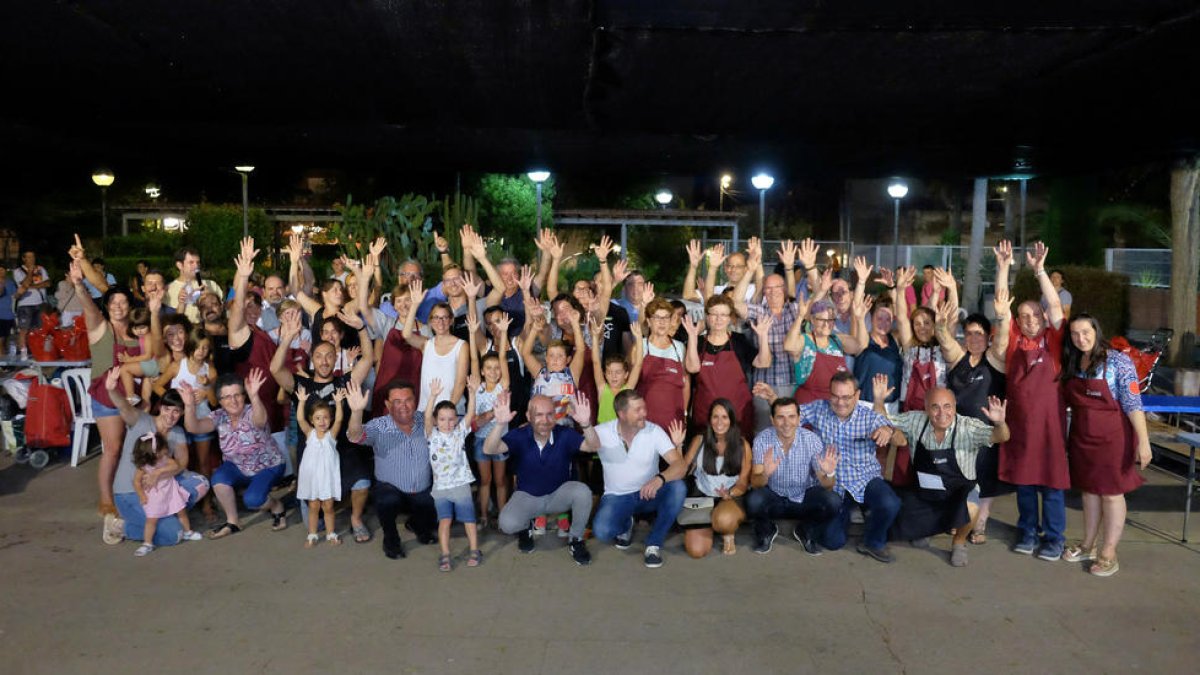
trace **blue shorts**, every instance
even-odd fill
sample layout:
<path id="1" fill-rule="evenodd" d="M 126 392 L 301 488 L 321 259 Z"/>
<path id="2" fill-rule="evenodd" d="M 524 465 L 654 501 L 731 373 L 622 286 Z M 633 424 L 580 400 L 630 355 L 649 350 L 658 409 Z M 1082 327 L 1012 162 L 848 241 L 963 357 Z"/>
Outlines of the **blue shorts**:
<path id="1" fill-rule="evenodd" d="M 120 412 L 117 408 L 106 406 L 93 398 L 91 401 L 91 406 L 93 417 L 97 419 L 108 417 L 120 416 Z"/>
<path id="2" fill-rule="evenodd" d="M 486 435 L 482 435 L 476 432 L 473 452 L 474 458 L 477 463 L 488 461 L 505 461 L 510 457 L 508 452 L 492 455 L 488 455 L 483 451 L 484 443 L 486 439 Z"/>
<path id="3" fill-rule="evenodd" d="M 216 437 L 215 432 L 211 432 L 196 434 L 185 431 L 188 443 L 194 443 L 200 441 L 210 441 Z"/>
<path id="4" fill-rule="evenodd" d="M 248 509 L 258 509 L 268 501 L 271 488 L 280 481 L 286 468 L 283 463 L 262 470 L 252 476 L 247 476 L 234 464 L 225 460 L 214 472 L 211 479 L 212 486 L 221 485 L 227 485 L 235 490 L 244 487 L 243 500 Z"/>
<path id="5" fill-rule="evenodd" d="M 469 486 L 463 486 L 465 490 L 452 490 L 455 494 L 447 498 L 434 498 L 435 509 L 439 520 L 451 520 L 455 519 L 463 523 L 476 523 L 476 517 L 474 505 Z"/>

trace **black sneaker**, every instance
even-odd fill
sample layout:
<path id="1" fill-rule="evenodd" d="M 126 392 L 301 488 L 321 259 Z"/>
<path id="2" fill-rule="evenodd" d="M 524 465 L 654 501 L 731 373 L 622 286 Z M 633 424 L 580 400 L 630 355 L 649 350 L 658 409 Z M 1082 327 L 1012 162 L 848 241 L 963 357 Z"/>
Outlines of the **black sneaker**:
<path id="1" fill-rule="evenodd" d="M 647 546 L 644 555 L 644 563 L 647 568 L 660 568 L 663 564 L 663 559 L 660 552 L 660 547 L 656 546 Z"/>
<path id="2" fill-rule="evenodd" d="M 407 558 L 402 543 L 399 541 L 391 542 L 386 539 L 383 542 L 383 552 L 387 558 L 392 559 Z"/>
<path id="3" fill-rule="evenodd" d="M 631 546 L 633 529 L 633 524 L 631 520 L 630 527 L 622 534 L 614 538 L 614 546 L 619 550 L 626 550 Z"/>
<path id="4" fill-rule="evenodd" d="M 437 542 L 437 536 L 429 532 L 419 532 L 414 526 L 411 519 L 405 521 L 404 526 L 406 530 L 415 534 L 418 542 L 423 545 L 429 545 Z"/>
<path id="5" fill-rule="evenodd" d="M 882 563 L 890 563 L 894 561 L 894 557 L 886 546 L 876 549 L 869 548 L 865 544 L 859 543 L 856 549 L 859 553 L 872 558 Z"/>
<path id="6" fill-rule="evenodd" d="M 591 564 L 591 556 L 583 539 L 573 539 L 569 542 L 568 549 L 572 558 L 577 565 L 583 566 Z"/>
<path id="7" fill-rule="evenodd" d="M 798 525 L 793 532 L 794 538 L 801 544 L 805 552 L 811 556 L 820 556 L 822 553 L 819 547 L 807 531 L 802 525 Z"/>
<path id="8" fill-rule="evenodd" d="M 772 548 L 773 542 L 779 533 L 778 526 L 772 523 L 771 527 L 771 531 L 767 536 L 760 537 L 753 549 L 755 553 L 764 554 L 769 553 Z"/>
<path id="9" fill-rule="evenodd" d="M 531 531 L 527 529 L 518 533 L 518 548 L 521 553 L 532 553 L 535 549 L 536 545 Z"/>

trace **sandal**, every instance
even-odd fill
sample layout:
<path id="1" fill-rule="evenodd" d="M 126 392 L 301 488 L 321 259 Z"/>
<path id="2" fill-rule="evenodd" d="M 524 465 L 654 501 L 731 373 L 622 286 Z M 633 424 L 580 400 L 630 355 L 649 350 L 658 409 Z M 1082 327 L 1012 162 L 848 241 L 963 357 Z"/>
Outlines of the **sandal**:
<path id="1" fill-rule="evenodd" d="M 208 535 L 210 539 L 214 540 L 223 538 L 241 531 L 239 526 L 226 521 L 225 523 L 211 530 Z"/>
<path id="2" fill-rule="evenodd" d="M 319 541 L 319 535 L 310 533 L 306 537 L 305 548 L 312 548 L 316 546 Z"/>
<path id="3" fill-rule="evenodd" d="M 1113 575 L 1119 571 L 1119 565 L 1117 559 L 1113 559 L 1097 558 L 1090 567 L 1089 572 L 1092 576 L 1104 577 L 1108 577 Z"/>
<path id="4" fill-rule="evenodd" d="M 286 518 L 286 510 L 276 513 L 271 513 L 272 521 L 272 531 L 280 531 L 286 529 L 288 525 Z"/>
<path id="5" fill-rule="evenodd" d="M 467 567 L 478 567 L 482 561 L 482 552 L 478 549 L 472 549 L 467 556 Z"/>
<path id="6" fill-rule="evenodd" d="M 1067 562 L 1078 562 L 1095 561 L 1097 558 L 1096 547 L 1084 548 L 1082 542 L 1078 542 L 1067 547 L 1064 551 L 1062 559 Z"/>
<path id="7" fill-rule="evenodd" d="M 326 534 L 326 542 L 332 545 L 340 545 L 341 541 L 339 535 L 336 533 L 331 532 L 331 533 Z"/>
<path id="8" fill-rule="evenodd" d="M 354 536 L 354 541 L 360 544 L 369 543 L 372 539 L 372 534 L 365 524 L 361 524 L 356 526 L 352 526 L 352 532 Z"/>
<path id="9" fill-rule="evenodd" d="M 987 543 L 987 535 L 981 531 L 972 531 L 968 536 L 968 541 L 974 545 L 982 545 Z"/>
<path id="10" fill-rule="evenodd" d="M 449 554 L 439 556 L 438 563 L 438 567 L 439 571 L 444 572 L 450 572 L 452 569 L 451 558 Z"/>

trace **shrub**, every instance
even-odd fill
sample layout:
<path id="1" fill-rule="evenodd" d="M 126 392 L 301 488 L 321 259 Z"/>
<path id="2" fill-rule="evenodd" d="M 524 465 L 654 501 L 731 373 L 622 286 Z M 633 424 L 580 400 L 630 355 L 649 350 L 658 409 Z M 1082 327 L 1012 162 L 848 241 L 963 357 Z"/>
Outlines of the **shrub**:
<path id="1" fill-rule="evenodd" d="M 1085 312 L 1095 317 L 1107 336 L 1122 335 L 1128 328 L 1129 317 L 1128 304 L 1129 300 L 1128 281 L 1124 275 L 1112 273 L 1094 267 L 1078 266 L 1063 266 L 1057 268 L 1066 276 L 1064 285 L 1073 297 L 1071 311 L 1073 315 Z M 1029 300 L 1040 301 L 1041 295 L 1040 288 L 1037 280 L 1028 268 L 1021 268 L 1013 285 L 1014 311 L 1019 303 Z"/>
<path id="2" fill-rule="evenodd" d="M 150 229 L 125 236 L 110 237 L 102 242 L 105 259 L 120 257 L 147 257 L 162 256 L 173 257 L 175 253 L 183 244 L 183 238 L 181 233 Z"/>
<path id="3" fill-rule="evenodd" d="M 197 249 L 200 253 L 202 267 L 206 270 L 217 267 L 228 268 L 233 266 L 233 260 L 238 254 L 243 231 L 242 206 L 207 204 L 200 204 L 190 209 L 187 216 L 188 226 L 181 242 Z M 249 233 L 255 240 L 257 249 L 267 251 L 272 243 L 273 226 L 263 210 L 255 208 L 249 210 Z M 171 250 L 169 254 L 174 255 L 175 250 Z M 260 262 L 264 256 L 260 253 Z"/>

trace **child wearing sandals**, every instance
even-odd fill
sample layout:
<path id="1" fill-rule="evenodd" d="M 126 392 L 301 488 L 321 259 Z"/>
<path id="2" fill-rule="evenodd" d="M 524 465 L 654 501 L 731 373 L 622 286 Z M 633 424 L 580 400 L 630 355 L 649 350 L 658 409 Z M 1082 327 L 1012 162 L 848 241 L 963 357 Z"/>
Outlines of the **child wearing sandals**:
<path id="1" fill-rule="evenodd" d="M 481 357 L 477 345 L 479 321 L 474 315 L 468 314 L 467 319 L 471 351 L 470 374 L 475 377 L 482 377 L 482 381 L 476 393 L 475 422 L 473 452 L 481 476 L 478 491 L 478 528 L 487 528 L 489 505 L 494 484 L 497 510 L 502 511 L 506 505 L 508 493 L 508 479 L 506 475 L 507 454 L 487 455 L 483 452 L 484 441 L 494 426 L 494 409 L 497 396 L 510 388 L 510 375 L 505 365 L 508 346 L 505 340 L 500 340 L 496 345 L 500 352 L 489 352 Z M 499 334 L 506 335 L 511 321 L 509 315 L 505 312 L 497 322 Z"/>
<path id="2" fill-rule="evenodd" d="M 424 422 L 433 476 L 432 495 L 439 520 L 438 535 L 441 554 L 437 563 L 440 571 L 449 572 L 452 568 L 449 546 L 450 526 L 455 517 L 464 524 L 469 544 L 467 567 L 476 567 L 482 562 L 482 554 L 478 546 L 476 520 L 470 485 L 474 480 L 465 451 L 465 442 L 475 415 L 476 393 L 480 387 L 479 377 L 473 374 L 467 380 L 468 402 L 463 420 L 458 419 L 455 402 L 444 401 L 426 408 Z M 443 390 L 442 380 L 435 378 L 430 383 L 430 394 L 434 401 Z"/>
<path id="3" fill-rule="evenodd" d="M 323 512 L 327 542 L 334 546 L 341 543 L 335 529 L 334 500 L 341 500 L 341 486 L 340 461 L 336 446 L 338 436 L 343 420 L 343 407 L 340 403 L 347 397 L 344 388 L 334 391 L 334 403 L 332 407 L 324 401 L 316 401 L 309 411 L 307 405 L 308 393 L 302 385 L 296 389 L 297 407 L 297 420 L 300 430 L 307 437 L 305 449 L 298 473 L 297 490 L 297 500 L 308 500 L 308 532 L 304 546 L 311 549 L 319 540 L 317 532 L 320 517 Z"/>
<path id="4" fill-rule="evenodd" d="M 188 492 L 174 478 L 179 468 L 171 454 L 168 443 L 155 433 L 149 433 L 139 438 L 133 452 L 134 473 L 133 484 L 145 514 L 143 541 L 134 554 L 140 558 L 155 550 L 153 542 L 158 520 L 173 515 L 177 516 L 183 528 L 181 539 L 185 541 L 198 541 L 203 537 L 191 529 L 186 509 L 189 497 Z"/>

